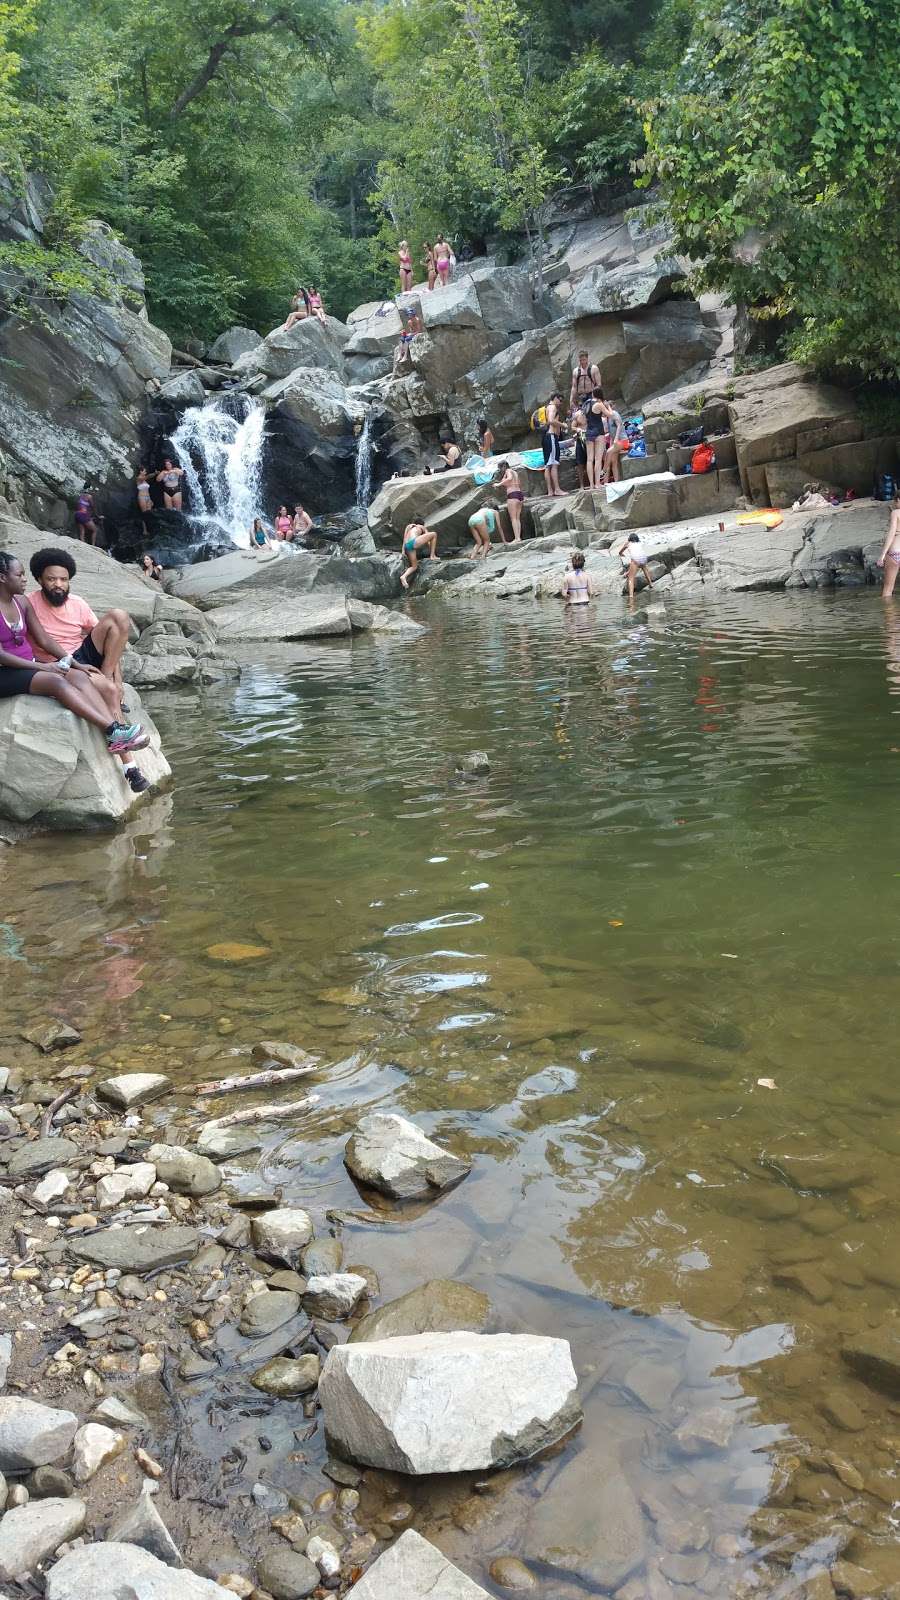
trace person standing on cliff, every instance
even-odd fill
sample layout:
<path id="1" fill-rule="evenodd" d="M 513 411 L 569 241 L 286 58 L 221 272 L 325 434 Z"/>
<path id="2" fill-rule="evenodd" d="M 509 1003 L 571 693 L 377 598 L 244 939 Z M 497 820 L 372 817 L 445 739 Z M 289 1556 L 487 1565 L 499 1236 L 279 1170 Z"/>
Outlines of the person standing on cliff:
<path id="1" fill-rule="evenodd" d="M 569 404 L 570 413 L 583 404 L 596 388 L 602 387 L 600 370 L 596 363 L 592 363 L 587 349 L 578 353 L 578 362 L 573 370 Z"/>
<path id="2" fill-rule="evenodd" d="M 400 284 L 400 293 L 410 292 L 413 286 L 413 263 L 409 245 L 407 240 L 402 240 L 399 245 L 398 252 L 398 264 Z"/>
<path id="3" fill-rule="evenodd" d="M 99 520 L 97 516 L 95 500 L 90 485 L 86 485 L 84 490 L 77 497 L 75 509 L 75 520 L 78 538 L 96 547 Z"/>
<path id="4" fill-rule="evenodd" d="M 888 528 L 883 547 L 877 562 L 878 566 L 883 569 L 883 578 L 882 597 L 890 598 L 893 594 L 900 566 L 900 494 L 896 494 L 892 501 Z"/>
<path id="5" fill-rule="evenodd" d="M 185 474 L 183 468 L 175 466 L 171 458 L 167 457 L 164 461 L 163 469 L 156 474 L 156 480 L 162 483 L 165 509 L 182 510 L 182 480 Z"/>
<path id="6" fill-rule="evenodd" d="M 546 491 L 548 497 L 559 497 L 563 495 L 559 482 L 560 446 L 560 437 L 563 425 L 562 411 L 563 399 L 561 393 L 555 392 L 547 403 L 542 443 Z"/>

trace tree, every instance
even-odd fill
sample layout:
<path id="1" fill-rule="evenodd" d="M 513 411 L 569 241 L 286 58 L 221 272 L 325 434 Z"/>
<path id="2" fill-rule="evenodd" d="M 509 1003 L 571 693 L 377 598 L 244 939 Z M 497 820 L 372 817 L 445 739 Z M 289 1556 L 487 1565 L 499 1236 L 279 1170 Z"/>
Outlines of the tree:
<path id="1" fill-rule="evenodd" d="M 748 303 L 759 314 L 788 318 L 787 352 L 825 367 L 892 376 L 900 374 L 900 225 L 898 221 L 898 129 L 900 125 L 900 14 L 893 0 L 700 0 L 691 43 L 671 93 L 647 109 L 648 175 L 660 179 L 679 250 L 696 262 L 695 281 Z"/>

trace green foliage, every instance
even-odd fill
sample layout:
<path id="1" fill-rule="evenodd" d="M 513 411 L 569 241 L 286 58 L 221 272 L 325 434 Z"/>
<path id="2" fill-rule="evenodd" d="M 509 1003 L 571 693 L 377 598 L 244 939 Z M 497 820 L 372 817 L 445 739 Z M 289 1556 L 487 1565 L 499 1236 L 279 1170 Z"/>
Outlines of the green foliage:
<path id="1" fill-rule="evenodd" d="M 639 113 L 633 101 L 633 68 L 614 65 L 596 46 L 591 46 L 563 77 L 557 89 L 553 127 L 555 152 L 562 158 L 575 181 L 585 181 L 594 189 L 626 183 L 631 163 L 643 152 L 643 135 Z"/>
<path id="2" fill-rule="evenodd" d="M 900 373 L 900 247 L 898 153 L 900 118 L 900 13 L 892 0 L 700 0 L 691 44 L 670 93 L 648 108 L 649 174 L 661 180 L 680 250 L 700 264 L 695 280 L 789 320 L 788 353 L 824 366 L 875 375 Z"/>

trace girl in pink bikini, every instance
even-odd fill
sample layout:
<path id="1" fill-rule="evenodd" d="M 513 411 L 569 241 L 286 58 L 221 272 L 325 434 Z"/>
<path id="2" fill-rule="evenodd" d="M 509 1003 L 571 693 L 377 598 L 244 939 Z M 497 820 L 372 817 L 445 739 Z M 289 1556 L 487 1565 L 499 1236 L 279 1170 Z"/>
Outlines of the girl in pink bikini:
<path id="1" fill-rule="evenodd" d="M 322 298 L 316 287 L 311 287 L 309 291 L 309 308 L 311 313 L 317 317 L 324 326 L 326 321 L 326 317 Z"/>
<path id="2" fill-rule="evenodd" d="M 441 285 L 445 285 L 449 282 L 452 250 L 442 234 L 438 234 L 434 247 L 434 259 Z"/>
<path id="3" fill-rule="evenodd" d="M 413 286 L 413 266 L 408 241 L 404 240 L 399 244 L 398 257 L 401 293 L 409 292 Z"/>

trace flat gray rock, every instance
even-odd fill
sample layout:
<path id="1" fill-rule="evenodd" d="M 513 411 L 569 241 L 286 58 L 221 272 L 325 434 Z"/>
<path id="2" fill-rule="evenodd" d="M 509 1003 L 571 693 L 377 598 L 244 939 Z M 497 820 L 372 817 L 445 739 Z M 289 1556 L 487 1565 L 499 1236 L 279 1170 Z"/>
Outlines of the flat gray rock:
<path id="1" fill-rule="evenodd" d="M 36 1500 L 7 1511 L 0 1522 L 0 1579 L 13 1581 L 21 1578 L 54 1553 L 63 1542 L 77 1536 L 83 1528 L 86 1515 L 86 1504 L 78 1498 L 50 1498 Z"/>
<path id="2" fill-rule="evenodd" d="M 36 1139 L 20 1146 L 11 1156 L 7 1167 L 8 1175 L 18 1178 L 37 1175 L 74 1159 L 80 1154 L 80 1149 L 71 1141 L 61 1136 Z"/>
<path id="3" fill-rule="evenodd" d="M 563 1340 L 525 1334 L 430 1333 L 334 1346 L 326 1361 L 318 1387 L 329 1446 L 340 1457 L 376 1467 L 418 1475 L 503 1467 L 528 1459 L 565 1436 L 581 1418 L 569 1345 Z"/>
<path id="4" fill-rule="evenodd" d="M 418 1333 L 462 1331 L 485 1332 L 491 1313 L 491 1302 L 485 1294 L 453 1280 L 437 1279 L 423 1284 L 363 1317 L 350 1333 L 350 1342 L 362 1342 Z"/>
<path id="5" fill-rule="evenodd" d="M 103 1542 L 84 1546 L 66 1553 L 52 1568 L 47 1579 L 46 1600 L 188 1600 L 234 1600 L 234 1594 L 215 1582 L 185 1570 L 175 1570 L 144 1549 L 128 1543 Z"/>
<path id="6" fill-rule="evenodd" d="M 160 1097 L 171 1087 L 171 1081 L 165 1074 L 147 1073 L 127 1073 L 101 1081 L 96 1087 L 97 1096 L 120 1109 L 127 1111 Z"/>
<path id="7" fill-rule="evenodd" d="M 107 1268 L 118 1268 L 125 1273 L 144 1273 L 190 1260 L 196 1253 L 202 1238 L 196 1229 L 178 1225 L 140 1227 L 135 1226 L 98 1231 L 67 1242 L 68 1251 L 79 1259 Z"/>
<path id="8" fill-rule="evenodd" d="M 18 1472 L 57 1462 L 68 1453 L 78 1426 L 78 1418 L 70 1411 L 50 1407 L 20 1396 L 0 1397 L 0 1472 Z"/>
<path id="9" fill-rule="evenodd" d="M 446 1151 L 431 1140 L 411 1121 L 395 1113 L 373 1113 L 364 1117 L 346 1145 L 345 1164 L 358 1181 L 397 1199 L 418 1199 L 433 1196 L 458 1184 L 471 1171 L 471 1163 Z"/>
<path id="10" fill-rule="evenodd" d="M 450 1562 L 436 1547 L 413 1530 L 406 1530 L 369 1568 L 348 1594 L 347 1600 L 421 1600 L 425 1595 L 430 1600 L 488 1600 L 487 1592 Z"/>

